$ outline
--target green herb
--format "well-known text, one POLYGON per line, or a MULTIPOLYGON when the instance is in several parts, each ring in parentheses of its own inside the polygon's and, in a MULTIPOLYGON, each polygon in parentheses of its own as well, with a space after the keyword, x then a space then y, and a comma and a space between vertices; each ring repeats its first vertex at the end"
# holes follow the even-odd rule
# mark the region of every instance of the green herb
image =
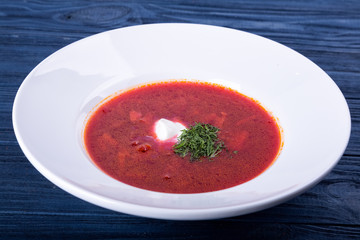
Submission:
POLYGON ((195 125, 191 126, 187 129, 182 130, 181 134, 178 138, 178 142, 173 146, 174 152, 180 156, 183 157, 190 155, 190 161, 192 162, 200 159, 200 157, 208 157, 209 159, 213 158, 219 154, 225 147, 223 141, 219 140, 217 135, 219 131, 219 129, 209 124, 199 123, 195 123, 195 125))

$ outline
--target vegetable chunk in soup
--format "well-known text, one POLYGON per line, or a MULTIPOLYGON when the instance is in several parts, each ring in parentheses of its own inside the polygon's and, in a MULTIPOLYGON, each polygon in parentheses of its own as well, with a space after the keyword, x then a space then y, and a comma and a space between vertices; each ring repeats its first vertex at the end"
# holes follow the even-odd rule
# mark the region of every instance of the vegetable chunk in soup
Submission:
POLYGON ((126 91, 112 98, 101 105, 92 113, 86 124, 84 132, 84 140, 87 153, 96 166, 111 177, 132 186, 153 191, 171 193, 200 193, 220 190, 232 187, 248 181, 256 177, 267 169, 274 161, 279 153, 281 146, 281 131, 274 117, 254 100, 235 91, 215 84, 200 82, 178 81, 165 82, 149 84, 126 91), (154 126, 161 118, 185 126, 181 136, 160 140, 157 136, 154 126), (200 155, 195 158, 195 153, 183 148, 186 144, 195 151, 204 146, 205 155, 200 155), (197 124, 212 131, 208 133, 199 132, 193 127, 197 124), (186 143, 177 142, 183 135, 187 134, 186 143), (201 140, 192 139, 192 134, 203 137, 205 143, 201 140), (212 146, 206 145, 210 135, 213 137, 212 146), (174 147, 181 145, 185 152, 181 152, 174 147), (207 150, 212 147, 215 150, 206 156, 207 150))

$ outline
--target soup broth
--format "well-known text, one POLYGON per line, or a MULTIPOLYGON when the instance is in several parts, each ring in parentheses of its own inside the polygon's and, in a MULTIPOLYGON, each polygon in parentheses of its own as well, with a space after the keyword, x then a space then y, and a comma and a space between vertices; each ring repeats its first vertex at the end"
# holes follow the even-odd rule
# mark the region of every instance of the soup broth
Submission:
POLYGON ((126 91, 112 98, 101 105, 92 113, 86 124, 84 132, 84 142, 88 154, 96 166, 111 177, 129 185, 148 190, 170 193, 200 193, 226 189, 246 182, 254 178, 266 170, 274 161, 279 153, 281 146, 281 131, 274 117, 268 112, 256 101, 231 89, 214 84, 200 82, 178 81, 170 81, 159 83, 149 84, 126 91), (210 124, 220 129, 218 136, 224 143, 225 147, 216 157, 210 159, 203 157, 196 161, 190 161, 189 156, 183 158, 173 152, 174 141, 160 141, 155 134, 154 123, 162 118, 181 123, 187 127, 197 123, 205 123, 210 124))

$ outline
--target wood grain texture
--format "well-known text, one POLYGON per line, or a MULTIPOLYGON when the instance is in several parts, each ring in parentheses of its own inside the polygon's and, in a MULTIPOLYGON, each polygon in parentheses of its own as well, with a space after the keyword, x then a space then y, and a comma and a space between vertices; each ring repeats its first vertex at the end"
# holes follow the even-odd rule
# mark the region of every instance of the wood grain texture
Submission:
POLYGON ((0 4, 0 239, 66 239, 70 238, 95 239, 282 239, 360 239, 360 62, 360 1, 322 1, 284 1, 186 0, 164 1, 155 0, 129 1, 57 1, 18 1, 2 0, 0 4), (55 186, 38 173, 25 157, 19 147, 13 132, 11 120, 12 105, 16 92, 26 75, 43 59, 60 48, 85 37, 104 31, 121 27, 160 22, 183 22, 209 24, 234 28, 257 34, 279 42, 301 53, 319 65, 336 83, 342 91, 348 102, 352 118, 352 133, 348 148, 337 166, 317 185, 303 194, 285 203, 270 209, 249 215, 211 221, 198 221, 192 222, 155 220, 118 213, 95 206, 74 197, 55 186))

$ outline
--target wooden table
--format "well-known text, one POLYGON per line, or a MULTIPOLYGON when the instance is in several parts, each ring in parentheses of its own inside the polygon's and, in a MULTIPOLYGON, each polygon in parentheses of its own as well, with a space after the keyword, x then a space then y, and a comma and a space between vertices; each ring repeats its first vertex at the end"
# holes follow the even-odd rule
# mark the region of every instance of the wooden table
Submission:
POLYGON ((360 239, 360 44, 360 1, 282 1, 188 0, 166 1, 152 0, 130 1, 71 1, 67 0, 55 1, 24 1, 2 0, 0 4, 0 185, 0 239, 67 239, 71 238, 88 239, 230 239, 360 239), (132 216, 115 212, 98 207, 81 200, 58 188, 40 174, 28 161, 22 152, 15 138, 11 122, 12 104, 17 90, 25 77, 39 62, 58 49, 84 37, 111 29, 134 25, 160 22, 183 22, 209 24, 239 29, 260 35, 279 42, 301 53, 316 63, 330 75, 343 92, 348 102, 352 116, 352 135, 347 150, 334 170, 329 174, 316 186, 300 196, 276 207, 249 215, 211 221, 197 221, 193 222, 156 220, 132 216))

